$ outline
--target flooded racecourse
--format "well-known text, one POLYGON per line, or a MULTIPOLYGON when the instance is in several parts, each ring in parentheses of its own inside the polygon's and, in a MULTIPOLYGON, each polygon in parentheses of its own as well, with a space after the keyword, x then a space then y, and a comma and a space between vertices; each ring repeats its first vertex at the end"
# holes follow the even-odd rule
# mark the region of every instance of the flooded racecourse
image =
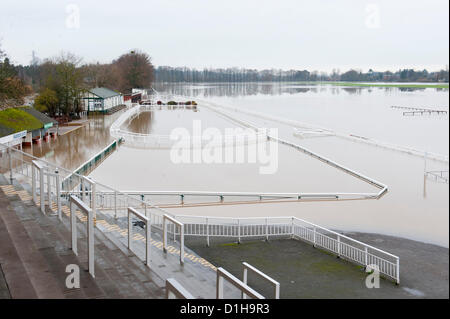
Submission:
MULTIPOLYGON (((449 203, 448 162, 429 159, 336 136, 295 135, 293 126, 281 121, 270 120, 270 116, 309 124, 335 132, 383 142, 433 154, 438 154, 448 158, 449 126, 448 115, 407 116, 404 110, 393 106, 448 110, 448 90, 434 89, 358 88, 327 85, 270 84, 239 83, 235 84, 181 85, 156 85, 158 92, 189 97, 199 102, 198 110, 177 108, 157 108, 142 113, 124 126, 129 132, 169 136, 173 128, 185 128, 191 133, 194 121, 201 121, 202 129, 215 128, 222 132, 226 129, 239 127, 239 123, 202 105, 202 101, 212 102, 217 105, 264 114, 264 117, 224 109, 235 117, 261 127, 278 129, 278 136, 287 141, 297 144, 388 186, 389 193, 377 200, 321 201, 272 203, 174 208, 167 209, 178 214, 212 216, 296 216, 332 229, 393 235, 448 247, 449 203), (429 171, 445 174, 447 182, 429 175, 429 171)), ((130 147, 125 143, 91 174, 94 179, 123 191, 190 191, 292 193, 314 193, 343 192, 354 193, 377 192, 376 188, 340 170, 286 145, 277 144, 276 171, 272 174, 261 174, 259 169, 264 163, 247 163, 206 162, 174 163, 170 149, 149 149, 130 147)), ((90 126, 59 138, 55 147, 41 146, 36 154, 49 158, 68 168, 74 168, 110 142, 108 128, 115 116, 93 119, 90 126), (70 152, 66 151, 69 145, 74 149, 70 152)), ((155 204, 165 204, 168 199, 155 198, 155 204)))

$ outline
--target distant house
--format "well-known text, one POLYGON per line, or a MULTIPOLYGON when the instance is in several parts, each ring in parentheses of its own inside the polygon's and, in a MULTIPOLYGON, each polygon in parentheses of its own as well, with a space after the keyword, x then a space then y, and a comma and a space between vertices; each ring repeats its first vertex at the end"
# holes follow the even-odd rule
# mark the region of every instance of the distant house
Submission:
POLYGON ((122 94, 107 88, 99 87, 101 88, 94 88, 85 93, 82 98, 84 110, 88 112, 95 112, 108 113, 110 109, 115 108, 124 104, 124 102, 122 94))

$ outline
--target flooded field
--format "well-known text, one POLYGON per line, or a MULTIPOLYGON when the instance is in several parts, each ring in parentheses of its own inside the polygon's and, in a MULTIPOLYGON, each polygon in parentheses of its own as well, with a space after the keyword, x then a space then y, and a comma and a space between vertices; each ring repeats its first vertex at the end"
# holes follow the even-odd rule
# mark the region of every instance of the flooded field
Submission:
MULTIPOLYGON (((298 144, 387 185, 390 191, 378 200, 301 202, 174 208, 168 209, 177 214, 227 216, 296 216, 336 230, 376 233, 407 238, 448 247, 449 201, 449 184, 424 177, 425 171, 446 171, 448 177, 448 164, 352 141, 333 136, 309 138, 299 138, 293 134, 293 128, 288 125, 236 112, 235 116, 261 127, 278 128, 279 137, 298 144)), ((325 86, 303 86, 291 84, 236 84, 232 85, 177 85, 159 88, 159 91, 211 101, 216 103, 259 112, 376 139, 382 141, 448 156, 448 115, 405 117, 400 109, 391 109, 393 105, 443 109, 448 111, 448 90, 429 89, 411 90, 392 88, 352 88, 325 86)), ((133 191, 189 191, 284 192, 302 193, 315 192, 377 192, 374 187, 339 170, 287 146, 278 145, 277 169, 274 174, 259 174, 260 163, 216 164, 194 163, 175 164, 171 159, 170 150, 132 148, 125 144, 90 175, 95 179, 120 190, 133 191)), ((127 125, 127 129, 133 132, 168 135, 173 128, 184 127, 191 131, 194 120, 201 120, 202 128, 215 127, 221 130, 236 127, 237 123, 199 105, 197 113, 190 109, 158 110, 142 113, 127 125)), ((104 147, 110 139, 107 129, 109 123, 97 123, 94 131, 104 133, 88 135, 89 129, 77 133, 87 135, 91 142, 78 142, 82 155, 95 147, 95 141, 105 140, 104 147)), ((68 154, 56 151, 53 158, 65 166, 77 166, 68 154)), ((74 142, 70 138, 66 143, 74 142)))

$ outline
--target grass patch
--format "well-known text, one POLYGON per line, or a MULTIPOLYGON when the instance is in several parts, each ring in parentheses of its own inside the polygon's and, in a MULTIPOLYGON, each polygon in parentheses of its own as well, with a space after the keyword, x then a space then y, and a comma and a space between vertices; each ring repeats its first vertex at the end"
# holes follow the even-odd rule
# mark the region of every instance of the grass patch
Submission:
POLYGON ((42 128, 43 127, 43 123, 25 111, 21 108, 9 108, 0 112, 0 125, 11 129, 15 132, 19 132, 25 130, 30 131, 42 128))

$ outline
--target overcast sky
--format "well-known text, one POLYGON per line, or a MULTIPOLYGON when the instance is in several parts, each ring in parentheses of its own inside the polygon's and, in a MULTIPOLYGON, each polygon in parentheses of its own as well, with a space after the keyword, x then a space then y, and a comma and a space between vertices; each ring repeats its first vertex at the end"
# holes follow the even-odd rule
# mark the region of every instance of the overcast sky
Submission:
POLYGON ((137 48, 148 53, 155 65, 185 66, 198 68, 209 67, 228 67, 300 69, 327 71, 336 68, 343 70, 354 68, 383 70, 407 67, 434 70, 445 68, 449 58, 449 0, 396 0, 392 1, 336 0, 270 0, 157 0, 137 1, 131 0, 47 1, 0 0, 0 32, 1 46, 16 63, 29 64, 33 49, 39 58, 53 57, 63 51, 70 51, 83 58, 84 62, 108 62, 133 48, 137 48))

